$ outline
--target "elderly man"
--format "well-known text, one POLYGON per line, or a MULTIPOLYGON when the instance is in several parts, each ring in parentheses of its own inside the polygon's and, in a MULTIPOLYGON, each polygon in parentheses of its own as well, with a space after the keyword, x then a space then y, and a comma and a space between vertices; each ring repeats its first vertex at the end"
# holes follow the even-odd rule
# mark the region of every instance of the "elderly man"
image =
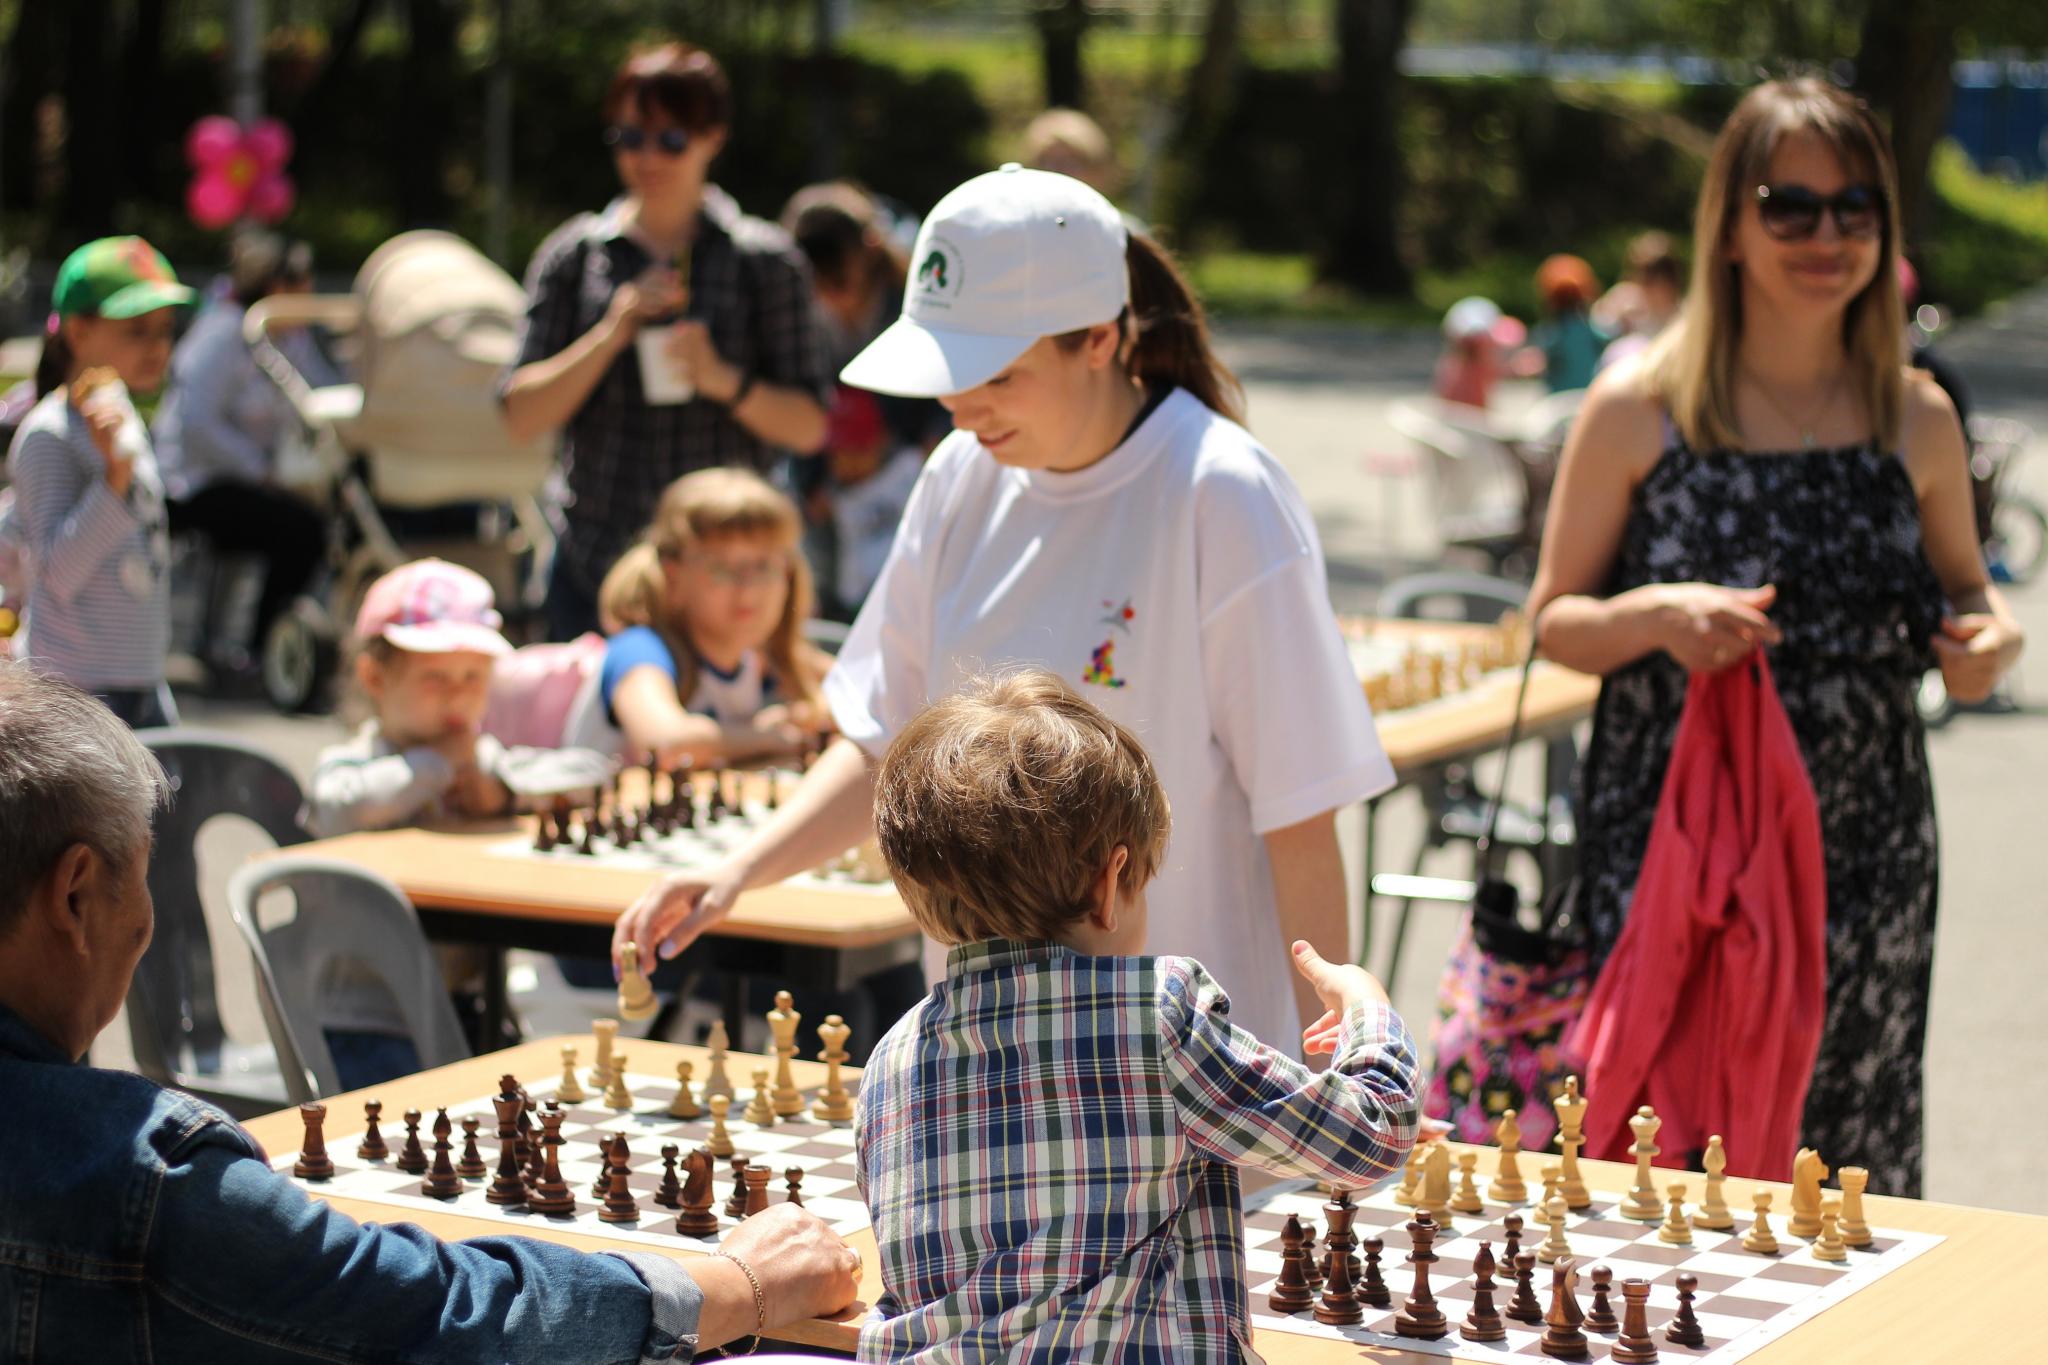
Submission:
POLYGON ((115 1017, 153 928, 153 907, 145 879, 152 812, 167 792, 159 765, 105 707, 66 684, 0 661, 0 1197, 0 1355, 46 1360, 433 1360, 656 1361, 850 1303, 859 1260, 815 1215, 783 1203, 744 1223, 714 1255, 680 1262, 653 1253, 587 1254, 512 1236, 444 1244, 417 1227, 361 1225, 310 1199, 270 1170, 253 1140, 218 1111, 136 1076, 81 1065, 92 1038, 115 1017))

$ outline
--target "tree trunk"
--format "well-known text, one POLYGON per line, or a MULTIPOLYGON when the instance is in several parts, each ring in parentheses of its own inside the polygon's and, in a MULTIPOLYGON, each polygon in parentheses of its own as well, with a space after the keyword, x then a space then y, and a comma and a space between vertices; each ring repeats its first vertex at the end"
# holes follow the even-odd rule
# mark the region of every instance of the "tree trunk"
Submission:
POLYGON ((1242 8, 1240 0, 1210 0, 1200 53, 1188 77, 1181 124, 1176 141, 1182 149, 1198 153, 1227 118, 1234 102, 1236 82, 1242 59, 1242 8))
POLYGON ((125 41, 122 63, 123 146, 129 194, 150 199, 165 197, 165 188, 159 184, 156 153, 163 143, 164 130, 159 125, 163 83, 161 77, 168 5, 165 0, 135 0, 132 26, 125 41))
POLYGON ((450 0, 406 0, 409 39, 401 68, 401 90, 393 134, 396 195, 401 228, 445 224, 447 212, 444 158, 456 113, 453 95, 457 80, 457 8, 450 0))
POLYGON ((354 0, 347 16, 330 34, 326 59, 288 116, 294 134, 293 175, 302 183, 308 183, 326 148, 325 130, 337 125, 343 116, 340 107, 345 97, 363 33, 382 0, 354 0))
POLYGON ((67 7, 63 88, 65 119, 63 236, 74 243, 107 234, 112 227, 115 206, 121 194, 124 163, 117 150, 119 92, 108 79, 113 15, 110 0, 71 0, 67 7))
POLYGON ((1048 107, 1082 108, 1084 101, 1082 42, 1089 19, 1086 0, 1057 0, 1039 12, 1037 18, 1041 41, 1045 95, 1048 107))
POLYGON ((1402 172, 1396 130, 1402 86, 1399 62, 1415 0, 1336 0, 1334 12, 1339 66, 1333 165, 1338 168, 1331 178, 1329 229, 1319 274, 1371 295, 1407 295, 1413 283, 1399 252, 1396 211, 1401 195, 1402 172))
POLYGON ((1930 162, 1933 150, 1945 130, 1952 91, 1952 69, 1956 48, 1956 19, 1950 6, 1918 3, 1914 0, 1871 0, 1863 25, 1856 66, 1858 87, 1875 106, 1889 113, 1905 249, 1910 255, 1924 242, 1931 212, 1930 162))
POLYGON ((43 99, 55 89, 65 0, 22 0, 0 64, 0 202, 13 211, 40 205, 43 187, 43 139, 37 110, 43 99))

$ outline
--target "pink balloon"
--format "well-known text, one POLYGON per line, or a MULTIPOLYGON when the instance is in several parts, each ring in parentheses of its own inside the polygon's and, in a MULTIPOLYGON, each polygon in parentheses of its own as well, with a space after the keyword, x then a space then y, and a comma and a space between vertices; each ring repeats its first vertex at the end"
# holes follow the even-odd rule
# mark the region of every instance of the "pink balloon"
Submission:
POLYGON ((244 137, 244 144, 265 172, 274 172, 282 169, 289 160, 293 150, 293 140, 290 131, 280 122, 274 119, 263 119, 254 124, 244 137))
POLYGON ((259 178, 248 193, 248 210, 251 215, 266 224, 276 224, 290 213, 295 201, 295 188, 290 178, 281 174, 270 174, 259 178))
POLYGON ((232 155, 242 142, 242 134, 238 124, 231 117, 216 115, 198 119, 188 133, 184 149, 188 163, 202 172, 232 155))
POLYGON ((196 176, 188 189, 187 202, 188 213, 194 222, 204 228, 215 229, 227 226, 238 217, 244 206, 245 194, 226 177, 217 173, 203 172, 196 176))

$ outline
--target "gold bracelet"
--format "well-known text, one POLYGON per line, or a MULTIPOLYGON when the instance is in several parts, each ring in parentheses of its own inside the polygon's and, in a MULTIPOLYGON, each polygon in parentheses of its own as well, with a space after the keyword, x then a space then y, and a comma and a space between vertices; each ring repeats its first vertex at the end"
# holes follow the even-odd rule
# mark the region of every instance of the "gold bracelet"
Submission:
POLYGON ((751 1355, 757 1350, 766 1327, 766 1304, 764 1292, 756 1274, 746 1262, 726 1251, 718 1250, 713 1255, 728 1260, 740 1268, 750 1283, 757 1311, 757 1326, 752 1343, 745 1351, 735 1352, 729 1347, 724 1349, 724 1355, 751 1355))

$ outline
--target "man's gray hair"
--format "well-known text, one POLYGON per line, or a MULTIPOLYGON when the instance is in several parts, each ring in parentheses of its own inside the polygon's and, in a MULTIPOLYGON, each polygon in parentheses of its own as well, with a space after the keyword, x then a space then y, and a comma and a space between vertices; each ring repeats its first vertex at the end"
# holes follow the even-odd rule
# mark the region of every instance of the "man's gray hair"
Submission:
POLYGON ((34 888, 70 846, 82 843, 92 848, 119 873, 148 850, 153 814, 168 799, 169 785, 159 762, 102 703, 68 683, 40 673, 27 664, 0 661, 0 936, 10 932, 34 888))

